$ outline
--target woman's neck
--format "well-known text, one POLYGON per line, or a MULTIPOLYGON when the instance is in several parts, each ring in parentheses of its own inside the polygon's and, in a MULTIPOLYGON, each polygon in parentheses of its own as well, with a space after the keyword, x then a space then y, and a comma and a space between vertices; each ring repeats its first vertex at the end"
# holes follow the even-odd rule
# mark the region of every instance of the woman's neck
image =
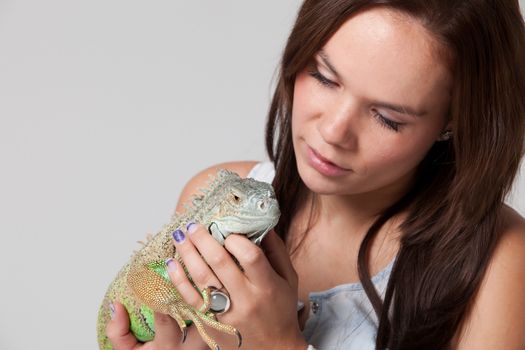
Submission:
POLYGON ((405 195, 409 188, 408 184, 398 184, 398 185, 369 192, 354 194, 328 195, 309 193, 315 204, 318 210, 317 214, 319 219, 335 220, 336 219, 344 220, 347 226, 354 227, 373 222, 385 210, 401 199, 405 195))

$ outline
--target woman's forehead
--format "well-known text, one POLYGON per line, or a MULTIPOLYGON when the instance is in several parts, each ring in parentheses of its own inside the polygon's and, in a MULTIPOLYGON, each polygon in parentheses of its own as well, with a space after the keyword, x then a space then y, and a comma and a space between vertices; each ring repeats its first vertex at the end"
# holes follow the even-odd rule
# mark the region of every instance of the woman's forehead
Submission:
POLYGON ((388 96, 397 101, 402 100, 418 109, 433 108, 432 103, 442 103, 443 99, 450 95, 452 79, 447 63, 437 52, 437 41, 417 20, 398 12, 382 8, 373 8, 353 16, 342 25, 324 46, 322 52, 337 71, 344 86, 351 90, 354 94, 369 98, 383 98, 388 96))

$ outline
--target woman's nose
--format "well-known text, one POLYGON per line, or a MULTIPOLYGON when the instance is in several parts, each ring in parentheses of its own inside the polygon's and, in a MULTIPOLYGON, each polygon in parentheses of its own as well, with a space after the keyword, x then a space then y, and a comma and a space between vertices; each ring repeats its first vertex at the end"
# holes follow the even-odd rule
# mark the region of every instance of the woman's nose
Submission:
POLYGON ((345 101, 340 103, 335 104, 324 112, 319 121, 318 128, 321 136, 326 143, 347 149, 354 149, 357 145, 357 138, 359 125, 359 109, 358 104, 351 101, 345 101))

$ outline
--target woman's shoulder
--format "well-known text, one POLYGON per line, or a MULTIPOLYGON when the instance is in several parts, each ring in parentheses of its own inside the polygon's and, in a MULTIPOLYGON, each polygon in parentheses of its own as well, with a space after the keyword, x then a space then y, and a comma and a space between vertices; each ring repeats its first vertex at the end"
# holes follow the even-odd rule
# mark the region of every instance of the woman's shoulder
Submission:
POLYGON ((208 167, 202 170, 195 175, 190 179, 188 183, 197 182, 206 182, 210 175, 216 174, 218 170, 223 169, 232 171, 238 173, 242 177, 246 177, 249 173, 259 162, 255 161, 233 161, 231 162, 227 162, 215 164, 208 167))
POLYGON ((513 266, 513 268, 522 272, 524 279, 520 282, 523 286, 525 282, 525 218, 512 208, 506 205, 504 205, 501 210, 501 222, 499 235, 500 237, 495 249, 489 268, 499 266, 503 264, 509 264, 513 266))
POLYGON ((505 205, 501 210, 502 223, 500 231, 500 237, 495 249, 489 268, 500 268, 502 273, 506 271, 510 273, 512 272, 519 273, 522 278, 519 283, 525 294, 525 265, 525 219, 516 211, 510 207, 505 205))
POLYGON ((462 327, 461 335, 458 340, 456 349, 525 349, 525 335, 522 328, 525 323, 525 219, 512 208, 504 206, 501 213, 502 222, 499 239, 480 287, 462 327))
POLYGON ((516 210, 507 205, 504 205, 501 210, 501 215, 503 223, 503 233, 514 231, 521 231, 525 230, 525 218, 519 214, 516 210))
MULTIPOLYGON (((495 250, 494 255, 491 260, 491 265, 506 264, 512 265, 511 269, 521 272, 523 278, 520 282, 520 286, 525 286, 525 218, 516 211, 510 207, 505 205, 501 211, 502 222, 499 241, 495 250)), ((525 291, 525 288, 521 288, 525 291)))
POLYGON ((193 195, 199 192, 199 189, 206 187, 210 177, 217 173, 218 170, 223 169, 235 172, 242 177, 246 177, 250 172, 258 163, 257 161, 234 161, 230 162, 220 163, 206 168, 200 171, 189 180, 184 187, 180 195, 176 210, 178 212, 184 211, 183 203, 186 203, 191 197, 193 195))

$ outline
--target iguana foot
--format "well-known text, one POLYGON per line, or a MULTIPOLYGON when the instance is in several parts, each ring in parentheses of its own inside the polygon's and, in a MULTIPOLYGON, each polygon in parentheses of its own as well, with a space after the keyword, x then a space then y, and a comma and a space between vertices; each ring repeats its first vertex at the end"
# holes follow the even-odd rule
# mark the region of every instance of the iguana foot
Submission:
POLYGON ((215 315, 209 312, 207 313, 203 313, 194 309, 192 306, 188 305, 183 311, 183 317, 186 317, 193 322, 202 338, 211 349, 220 349, 215 341, 215 340, 208 335, 204 327, 206 325, 219 331, 225 333, 237 336, 238 344, 239 348, 242 344, 242 337, 239 331, 235 328, 233 326, 221 323, 215 319, 215 315))

